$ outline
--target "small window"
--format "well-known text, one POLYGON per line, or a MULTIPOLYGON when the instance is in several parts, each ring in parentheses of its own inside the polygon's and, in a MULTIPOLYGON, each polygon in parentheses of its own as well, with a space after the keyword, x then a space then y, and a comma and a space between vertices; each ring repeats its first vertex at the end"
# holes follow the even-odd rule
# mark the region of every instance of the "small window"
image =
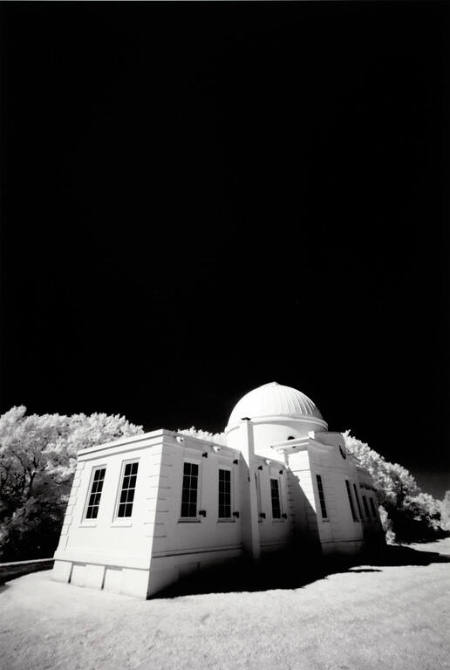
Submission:
POLYGON ((375 520, 377 520, 378 517, 374 503, 373 497, 372 499, 370 496, 369 500, 373 518, 375 520))
POLYGON ((359 498, 357 489, 356 484, 353 484, 354 492, 357 505, 360 518, 362 519, 363 517, 359 498))
POLYGON ((98 515, 100 501, 106 470, 105 468, 96 468, 93 473, 93 475, 85 518, 88 519, 96 519, 98 515))
POLYGON ((280 495, 279 488, 279 483, 278 479, 271 478, 270 481, 271 491, 272 513, 272 517, 275 519, 280 519, 281 517, 280 495))
POLYGON ((362 497, 365 514, 367 519, 370 519, 370 516, 367 501, 366 496, 363 495, 362 497))
POLYGON ((218 503, 218 514, 219 518, 231 518, 231 471, 227 469, 219 469, 219 480, 218 503))
POLYGON ((327 512, 325 500, 324 493, 323 485, 321 475, 316 475, 317 484, 320 504, 322 517, 323 519, 327 519, 327 512))
POLYGON ((135 492, 138 467, 138 462, 126 463, 124 467, 122 484, 117 515, 119 518, 132 517, 132 512, 135 492))
POLYGON ((195 518, 197 515, 197 501, 198 489, 199 467, 197 463, 185 462, 184 464, 182 490, 181 517, 190 518, 195 518))
POLYGON ((352 496, 350 485, 348 480, 345 480, 348 498, 352 516, 353 520, 354 521, 358 521, 358 517, 357 517, 353 501, 352 496))

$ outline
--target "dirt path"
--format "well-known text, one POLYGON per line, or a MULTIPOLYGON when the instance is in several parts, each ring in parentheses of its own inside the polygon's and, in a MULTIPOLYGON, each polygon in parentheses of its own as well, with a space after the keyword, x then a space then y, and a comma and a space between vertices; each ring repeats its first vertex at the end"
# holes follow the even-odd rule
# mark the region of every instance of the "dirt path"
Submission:
POLYGON ((450 563, 430 551, 450 556, 450 539, 427 545, 415 545, 410 560, 424 565, 394 565, 358 566, 346 572, 337 573, 298 589, 276 590, 248 593, 209 594, 145 601, 52 582, 49 572, 31 574, 7 583, 0 591, 0 667, 5 670, 82 670, 100 670, 208 668, 231 669, 367 670, 431 670, 450 669, 450 563))

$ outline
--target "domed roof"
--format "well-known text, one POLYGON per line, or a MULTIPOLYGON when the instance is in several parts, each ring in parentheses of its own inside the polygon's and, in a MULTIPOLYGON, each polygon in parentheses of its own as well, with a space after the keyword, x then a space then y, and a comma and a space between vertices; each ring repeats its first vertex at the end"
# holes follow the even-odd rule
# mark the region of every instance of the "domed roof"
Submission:
POLYGON ((322 420, 322 416, 313 401, 300 391, 288 386, 281 385, 276 382, 272 382, 261 386, 251 391, 242 397, 235 406, 229 418, 228 425, 229 427, 240 423, 241 419, 247 417, 252 419, 254 418, 268 416, 286 416, 295 418, 308 417, 314 417, 322 420))

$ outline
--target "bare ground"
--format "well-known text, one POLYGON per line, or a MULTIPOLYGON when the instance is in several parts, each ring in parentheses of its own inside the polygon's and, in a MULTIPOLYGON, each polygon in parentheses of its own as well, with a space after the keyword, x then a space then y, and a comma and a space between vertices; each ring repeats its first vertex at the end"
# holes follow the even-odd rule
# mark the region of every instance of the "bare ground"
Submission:
POLYGON ((0 667, 5 670, 120 670, 199 669, 214 668, 222 669, 369 670, 431 670, 450 669, 450 538, 437 542, 394 551, 370 565, 347 567, 300 587, 243 592, 214 593, 139 601, 123 596, 52 582, 48 571, 28 575, 6 583, 0 590, 0 667))

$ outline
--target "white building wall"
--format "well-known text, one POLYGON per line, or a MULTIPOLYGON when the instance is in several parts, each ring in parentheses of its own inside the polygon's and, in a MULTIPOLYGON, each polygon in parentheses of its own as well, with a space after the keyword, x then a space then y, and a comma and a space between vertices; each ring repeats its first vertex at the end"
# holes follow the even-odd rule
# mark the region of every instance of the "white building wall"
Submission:
POLYGON ((344 458, 345 450, 339 450, 340 440, 335 445, 331 444, 325 447, 312 440, 310 448, 312 467, 314 474, 321 474, 329 520, 328 524, 319 520, 319 528, 321 532, 322 551, 328 553, 338 551, 344 553, 352 553, 361 549, 363 544, 363 527, 354 493, 354 484, 358 485, 357 473, 354 461, 349 455, 344 458), (355 520, 352 513, 346 486, 348 480, 355 514, 355 520))
MULTIPOLYGON (((151 566, 149 596, 179 578, 204 567, 225 562, 244 555, 243 537, 246 512, 241 487, 242 479, 248 487, 248 467, 238 451, 223 446, 217 452, 211 443, 184 435, 180 446, 173 437, 166 437, 163 447, 163 462, 171 463, 168 484, 172 493, 164 510, 156 513, 156 522, 159 526, 160 537, 154 539, 151 566), (199 484, 197 508, 207 514, 191 520, 180 518, 183 470, 185 460, 199 465, 199 484), (232 497, 232 517, 226 520, 218 518, 218 476, 220 467, 231 471, 232 497)), ((290 540, 290 518, 272 519, 270 476, 277 477, 280 482, 280 494, 281 512, 287 515, 286 469, 283 463, 273 460, 269 465, 261 457, 254 460, 254 471, 257 475, 259 491, 259 513, 263 512, 267 517, 259 522, 261 551, 271 551, 283 548, 290 540)))
POLYGON ((324 553, 340 552, 351 553, 359 550, 363 546, 364 534, 363 525, 354 496, 353 484, 359 485, 358 475, 354 460, 344 451, 342 437, 338 434, 322 432, 305 440, 301 440, 296 447, 294 442, 292 448, 286 447, 286 452, 290 469, 292 473, 291 484, 291 499, 298 501, 294 511, 296 532, 301 549, 303 535, 307 543, 317 537, 324 553), (327 514, 326 519, 322 516, 317 479, 317 475, 321 476, 327 514), (356 519, 353 519, 346 488, 345 480, 349 481, 356 519), (302 494, 305 500, 302 504, 302 494), (299 493, 298 486, 302 489, 299 493))
POLYGON ((267 459, 255 456, 254 466, 257 479, 259 508, 259 529, 261 552, 267 552, 281 550, 287 546, 292 540, 292 516, 289 509, 288 488, 288 471, 282 461, 267 459), (281 518, 274 518, 273 516, 270 479, 277 479, 279 488, 280 500, 281 518))
POLYGON ((54 579, 68 581, 76 585, 103 588, 142 597, 147 594, 153 538, 158 535, 155 519, 156 508, 149 499, 158 490, 161 470, 163 431, 156 431, 148 435, 81 451, 59 545, 55 555, 54 579), (138 461, 138 469, 132 514, 129 518, 117 518, 116 511, 122 480, 122 468, 127 461, 138 461), (86 507, 89 495, 93 469, 103 466, 106 470, 97 519, 86 519, 86 507))
POLYGON ((319 534, 317 518, 317 507, 318 501, 315 496, 311 473, 310 455, 307 449, 293 452, 288 454, 288 463, 290 474, 288 481, 289 485, 289 500, 291 512, 293 519, 295 541, 297 548, 300 552, 308 550, 310 546, 315 544, 319 538, 319 534))
POLYGON ((216 452, 212 444, 189 436, 184 436, 181 443, 176 442, 175 436, 166 436, 163 447, 163 463, 167 469, 168 477, 165 485, 170 493, 164 500, 164 505, 157 510, 155 520, 158 530, 158 536, 154 538, 151 563, 149 595, 155 593, 179 578, 203 567, 235 558, 242 554, 239 478, 240 461, 239 453, 225 447, 216 452), (193 519, 181 518, 181 505, 183 470, 185 460, 199 465, 199 485, 197 499, 197 517, 193 519), (218 476, 220 467, 231 471, 232 507, 232 515, 230 519, 218 519, 218 476), (240 516, 233 516, 233 512, 237 512, 240 516), (200 511, 204 512, 205 516, 199 515, 200 511))
POLYGON ((361 505, 363 509, 363 518, 364 536, 367 543, 384 543, 384 534, 379 514, 379 507, 377 494, 372 479, 369 474, 364 468, 357 466, 358 486, 359 496, 361 501, 361 505), (368 514, 364 504, 364 496, 367 502, 368 514), (371 503, 372 499, 373 507, 371 503))

